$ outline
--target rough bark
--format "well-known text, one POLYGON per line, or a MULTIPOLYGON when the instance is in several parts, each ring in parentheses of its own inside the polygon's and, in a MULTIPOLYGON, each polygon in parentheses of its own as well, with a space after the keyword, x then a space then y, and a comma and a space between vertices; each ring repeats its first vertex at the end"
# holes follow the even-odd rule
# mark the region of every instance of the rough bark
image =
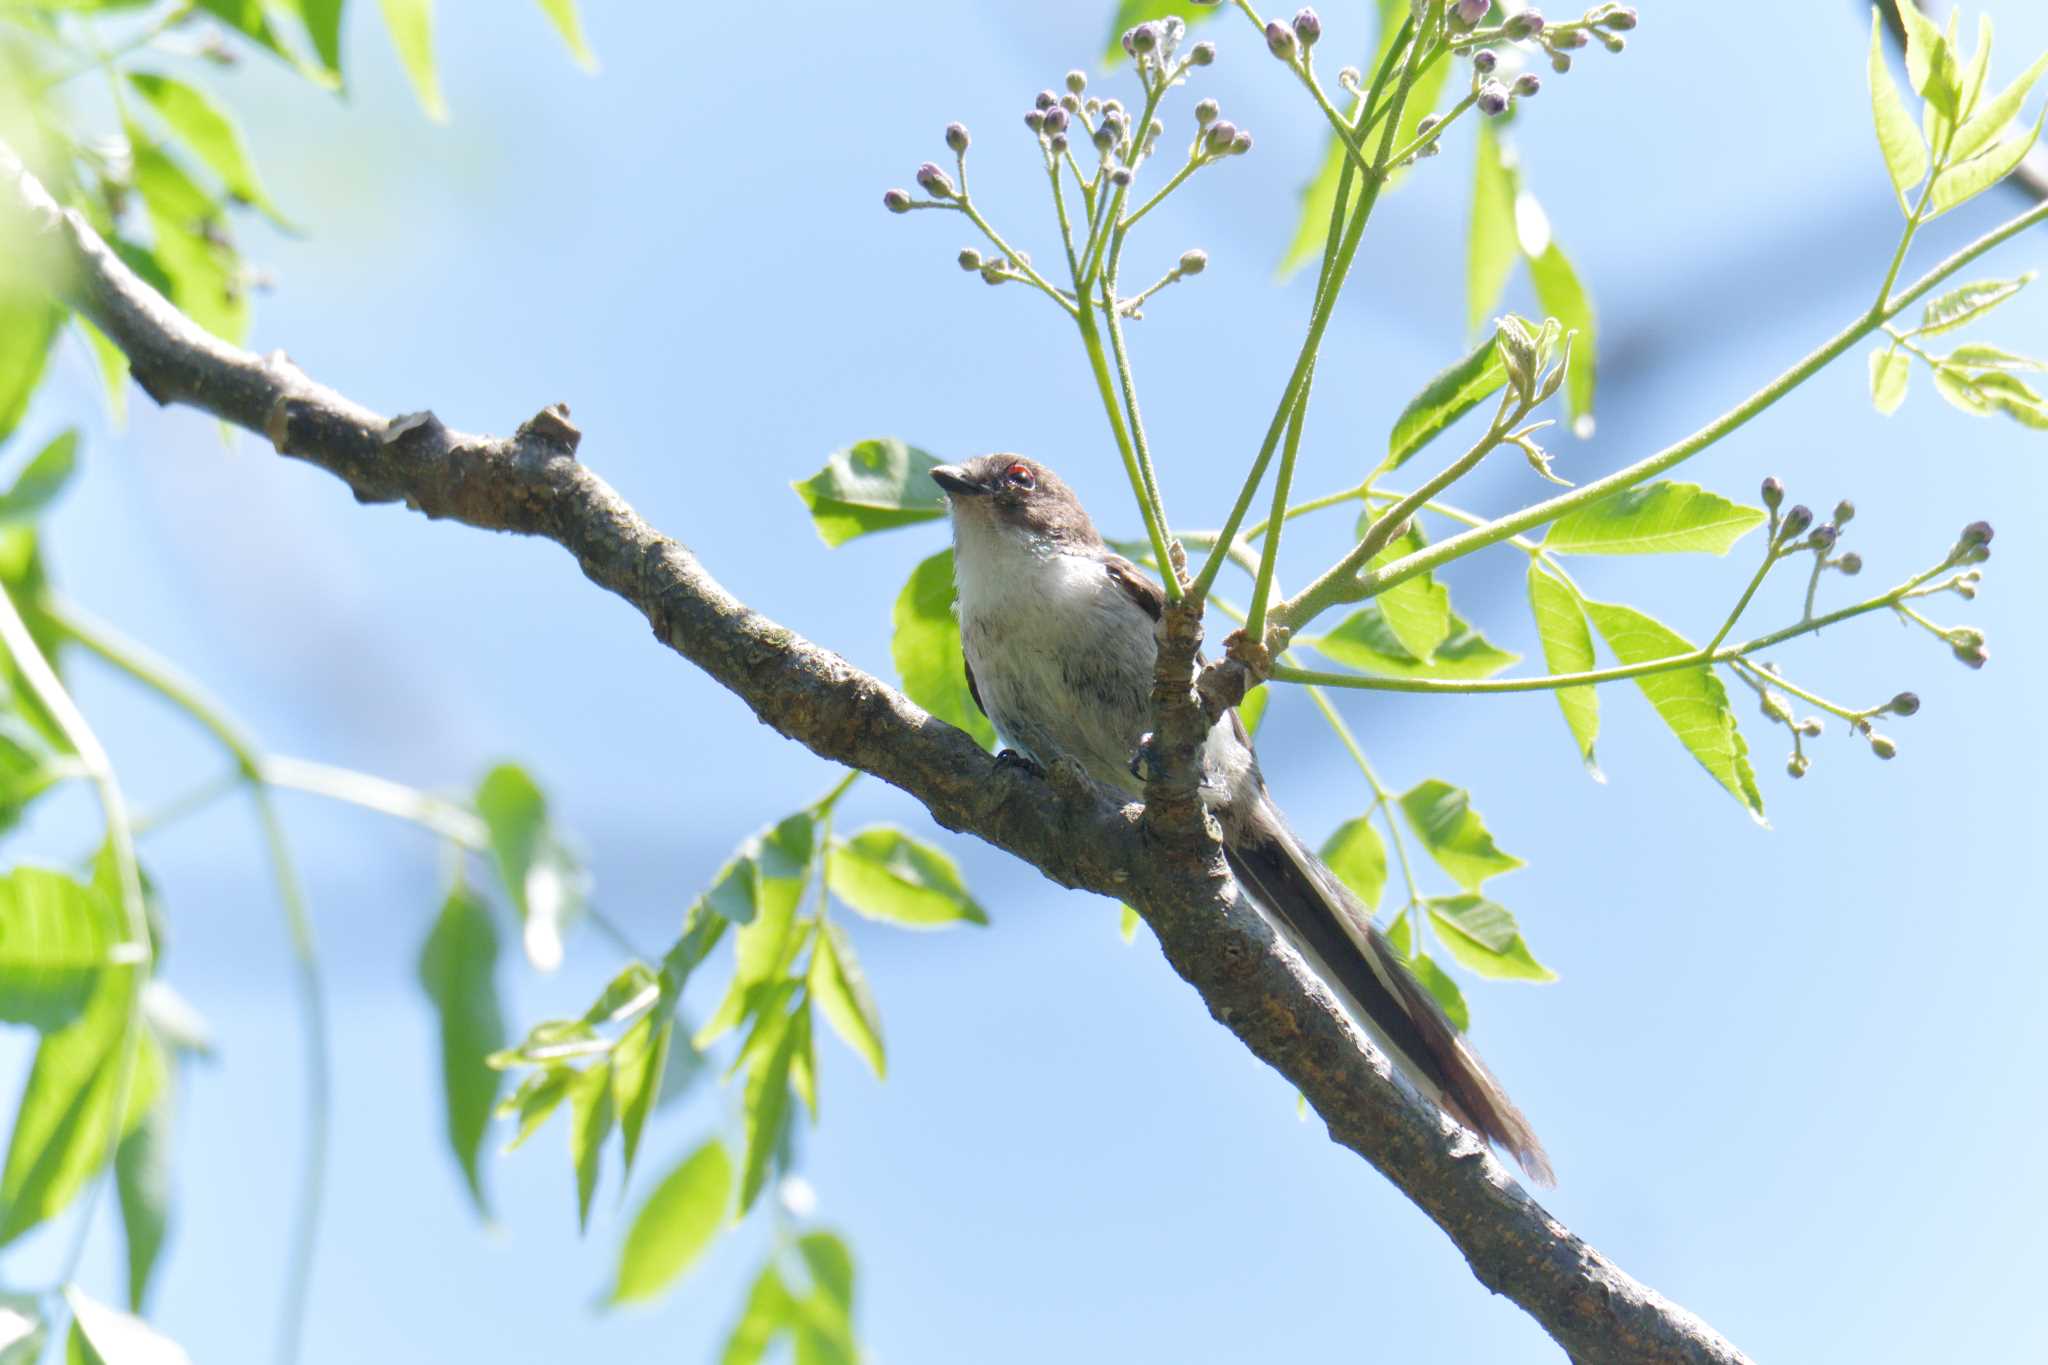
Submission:
MULTIPOLYGON (((1748 1359, 1696 1317, 1634 1280, 1545 1212, 1480 1142, 1401 1081, 1301 961, 1240 896, 1211 834, 1178 817, 1155 830, 1138 805, 1126 806, 1058 766, 1044 780, 994 762, 967 735, 929 715, 896 690, 734 599, 685 547, 657 531, 576 457, 580 437, 563 406, 546 408, 509 438, 462 434, 425 412, 386 419, 308 377, 280 352, 263 358, 211 337, 133 274, 77 213, 61 210, 6 146, 0 144, 0 240, 20 244, 55 294, 91 320, 128 356, 136 382, 159 403, 191 406, 268 438, 280 453, 328 470, 365 503, 399 502, 430 517, 550 539, 571 553, 590 579, 643 612, 657 639, 737 695, 763 722, 823 757, 864 770, 912 795, 945 827, 974 835, 1027 861, 1055 882, 1126 900, 1146 918, 1175 970, 1196 989, 1215 1018, 1298 1088, 1340 1142, 1385 1174, 1453 1240, 1482 1284, 1522 1305, 1575 1361, 1731 1365, 1748 1359)), ((1184 621, 1174 647, 1191 659, 1200 626, 1184 621)), ((1173 703, 1198 712, 1203 702, 1183 685, 1173 703)))

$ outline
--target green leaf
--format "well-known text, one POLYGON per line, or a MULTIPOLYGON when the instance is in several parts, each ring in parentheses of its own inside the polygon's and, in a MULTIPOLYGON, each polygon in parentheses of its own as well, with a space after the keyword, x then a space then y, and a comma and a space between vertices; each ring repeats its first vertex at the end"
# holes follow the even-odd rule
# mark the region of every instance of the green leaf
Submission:
POLYGON ((1900 198, 1901 208, 1911 212, 1904 195, 1923 180, 1929 167, 1928 150, 1902 101, 1886 62, 1881 18, 1873 9, 1873 24, 1867 70, 1876 134, 1891 181, 1900 198))
POLYGON ((706 1142, 676 1166, 646 1198, 633 1220, 623 1243, 610 1303, 646 1302, 659 1296, 700 1258, 720 1229, 732 1200, 733 1170, 725 1147, 715 1139, 706 1142))
POLYGON ((1525 866, 1524 861, 1499 851, 1478 813, 1471 808, 1469 792, 1432 778, 1419 784, 1397 798, 1408 824, 1440 867, 1465 889, 1476 892, 1487 879, 1525 866))
POLYGON ((295 0, 301 14, 309 37, 324 68, 331 77, 338 78, 341 73, 341 28, 344 0, 295 0))
POLYGON ((1909 81, 1915 92, 1952 116, 1959 93, 1955 86, 1955 63, 1949 45, 1938 27, 1910 0, 1891 0, 1903 24, 1906 40, 1906 63, 1909 81))
POLYGON ((817 1290, 843 1314, 850 1313, 853 1304, 856 1271, 852 1255, 843 1240, 830 1232, 819 1231, 807 1234, 798 1240, 798 1248, 817 1290))
POLYGON ((2021 133, 2009 134, 1972 159, 1951 166, 1936 176, 1932 188, 1927 219, 1932 219, 1968 201, 2003 179, 2015 169, 2033 147, 2048 116, 2048 105, 2044 107, 2032 126, 2021 133))
POLYGON ((1984 315, 2014 296, 2035 278, 2036 272, 2030 271, 2013 279, 1972 282, 1941 294, 1924 305, 1921 323, 1914 331, 1916 335, 1934 335, 1956 329, 1984 315))
POLYGON ((508 1153, 521 1145, 539 1129, 567 1097, 578 1073, 565 1066, 553 1066, 529 1075, 497 1108, 494 1116, 500 1118, 518 1117, 517 1130, 503 1150, 508 1153))
POLYGON ((954 610, 956 592, 951 548, 923 560, 913 571, 893 608, 892 657, 906 694, 927 711, 973 736, 985 749, 995 744, 994 730, 969 691, 957 617, 954 610))
POLYGON ((87 343, 101 374, 110 418, 117 432, 124 427, 127 413, 127 385, 130 375, 130 367, 126 356, 95 326, 81 315, 74 314, 72 320, 87 343))
POLYGON ((1946 365, 1936 365, 1933 375, 1936 391, 1953 405, 1974 416, 1986 416, 2001 412, 2030 427, 2039 428, 2048 427, 2048 403, 2025 382, 2006 372, 1994 370, 1971 373, 1946 365))
MULTIPOLYGON (((198 6, 284 61, 303 76, 324 87, 333 87, 339 84, 332 76, 339 69, 333 62, 324 70, 306 63, 282 41, 270 24, 264 0, 198 0, 198 6)), ((338 59, 339 0, 297 0, 291 7, 306 12, 309 31, 317 46, 322 36, 327 6, 332 5, 335 11, 331 21, 335 26, 334 43, 338 59)))
MULTIPOLYGON (((1276 269, 1276 276, 1284 280, 1305 264, 1318 259, 1328 244, 1329 220, 1335 208, 1344 168, 1348 158, 1345 145, 1333 130, 1327 137, 1323 158, 1316 173, 1301 189, 1299 210, 1295 234, 1276 269)), ((1355 172, 1348 206, 1355 206, 1358 178, 1355 172)), ((1354 98, 1351 111, 1354 116, 1358 101, 1354 98)))
POLYGON ((1133 943, 1142 919, 1135 909, 1126 904, 1120 906, 1119 933, 1122 940, 1126 945, 1133 943))
POLYGON ((540 0, 541 7, 556 29, 577 63, 586 72, 594 73, 598 68, 598 63, 586 40, 575 0, 540 0))
MULTIPOLYGON (((747 915, 736 935, 734 974, 722 1003, 696 1034, 692 1044, 700 1051, 746 1017, 754 988, 779 979, 796 954, 801 936, 796 921, 796 909, 809 879, 815 848, 815 829, 809 812, 799 812, 745 844, 736 859, 743 867, 748 904, 742 908, 731 895, 722 903, 747 915)), ((722 876, 720 886, 732 884, 722 876)))
POLYGON ((832 893, 857 912, 869 918, 910 928, 934 928, 960 922, 987 924, 987 915, 969 894, 953 861, 939 850, 916 840, 902 830, 889 826, 873 826, 845 840, 835 840, 828 854, 827 879, 832 893))
POLYGON ((773 1048, 763 1048, 750 1068, 743 1094, 744 1127, 746 1139, 737 1207, 742 1215, 749 1211, 767 1181, 772 1160, 781 1144, 789 1115, 791 1069, 802 1039, 798 1030, 785 1023, 776 1032, 773 1048))
POLYGON ((795 814, 745 840, 721 869, 700 902, 705 908, 736 924, 746 925, 763 915, 786 922, 802 895, 815 853, 816 828, 812 815, 807 811, 795 814))
MULTIPOLYGON (((1763 820, 1763 803, 1747 754, 1747 749, 1723 685, 1710 666, 1702 665, 1642 674, 1635 681, 1671 730, 1714 779, 1745 806, 1760 824, 1763 820)), ((1650 616, 1625 605, 1588 601, 1584 603, 1594 625, 1622 664, 1637 664, 1694 652, 1694 645, 1650 616)))
POLYGON ((630 1179, 645 1121, 657 1102, 665 1073, 675 1025, 667 1013, 656 1008, 637 1020, 614 1047, 612 1058, 614 1101, 619 1117, 623 1151, 621 1188, 630 1179))
POLYGON ((1873 404, 1879 414, 1889 416, 1897 411, 1906 397, 1911 368, 1909 355, 1890 346, 1873 349, 1869 356, 1870 388, 1873 404))
POLYGON ((127 129, 133 163, 133 182, 143 201, 155 241, 150 256, 169 284, 168 298, 191 319, 223 339, 238 343, 248 330, 248 305, 239 258, 227 241, 225 220, 216 201, 195 183, 172 158, 131 124, 127 129))
POLYGON ((63 1294, 74 1318, 66 1349, 68 1365, 191 1365, 191 1357, 171 1339, 162 1335, 141 1319, 96 1302, 74 1285, 67 1286, 63 1294))
POLYGON ((47 1341, 48 1324, 44 1318, 38 1295, 0 1291, 0 1365, 35 1365, 42 1359, 47 1341))
POLYGON ((1369 911, 1377 908, 1383 891, 1387 873, 1385 847, 1369 815, 1349 820, 1340 825, 1321 848, 1320 857, 1325 864, 1358 898, 1369 911))
POLYGON ((1490 338, 1472 352, 1434 377, 1400 414, 1390 434, 1386 468, 1398 468, 1438 434, 1479 403, 1499 390, 1506 383, 1507 371, 1498 354, 1496 339, 1490 338))
POLYGON ((61 494, 75 471, 78 432, 70 427, 45 444, 16 477, 11 486, 0 497, 0 525, 32 522, 61 494))
POLYGON ((886 1063, 879 1012, 851 944, 836 925, 826 922, 821 928, 809 970, 810 992, 832 1028, 848 1046, 865 1060, 878 1079, 886 1075, 886 1063))
POLYGON ((69 1026, 83 1012, 112 963, 117 940, 112 911, 94 891, 62 872, 21 865, 0 879, 0 1022, 29 1025, 47 1033, 69 1026))
POLYGON ((1967 343, 1956 347, 1948 356, 1942 358, 1941 363, 1955 368, 2037 372, 2048 370, 2048 363, 2016 354, 1994 345, 1982 343, 1967 343))
POLYGON ((1471 222, 1467 253, 1467 331, 1477 331, 1498 306, 1518 258, 1519 248, 1514 222, 1516 179, 1504 162, 1500 141, 1491 124, 1483 121, 1479 124, 1471 222))
POLYGON ((592 1064, 569 1084, 570 1118, 570 1149, 576 1177, 579 1231, 587 1230, 589 1211, 600 1174, 603 1145, 617 1123, 610 1062, 606 1060, 592 1064))
POLYGON ((1952 165, 1969 158, 2008 129, 2031 89, 2048 69, 2048 54, 2044 54, 2016 80, 1970 116, 1957 130, 1949 145, 1948 156, 1952 165))
POLYGON ((1556 980, 1556 975, 1536 961, 1523 940, 1512 915, 1504 908, 1475 894, 1431 899, 1426 902, 1432 926, 1453 958, 1468 969, 1490 979, 1548 982, 1556 980))
POLYGON ((809 510, 818 533, 828 546, 836 547, 860 535, 942 518, 945 514, 944 495, 928 474, 942 461, 895 438, 869 439, 831 454, 823 468, 808 479, 791 485, 809 510))
POLYGON ((1660 481, 1625 489, 1568 513, 1552 525, 1542 545, 1553 553, 1604 554, 1648 554, 1690 552, 1725 554, 1742 536, 1767 520, 1763 510, 1739 505, 1691 483, 1660 481))
POLYGON ((514 764, 502 764, 487 773, 476 792, 475 806, 486 826, 499 875, 523 924, 522 942, 528 960, 540 971, 552 971, 561 964, 563 931, 580 912, 587 896, 588 877, 551 827, 545 795, 527 772, 514 764))
POLYGON ((1541 251, 1528 257, 1531 280, 1541 307, 1572 336, 1565 386, 1567 405, 1574 433, 1583 439, 1593 435, 1593 409, 1596 380, 1597 324, 1591 301, 1571 263, 1553 239, 1541 251))
POLYGON ((489 1208, 479 1158, 488 1124, 497 1104, 502 1074, 484 1062, 505 1043, 505 1027, 496 984, 499 941, 488 906, 464 885, 457 885, 448 895, 423 946, 418 965, 419 981, 435 1008, 439 1035, 445 1132, 478 1212, 488 1218, 489 1208))
POLYGON ((1297 637, 1297 643, 1307 645, 1336 662, 1366 672, 1391 677, 1465 680, 1490 677, 1518 661, 1519 655, 1496 648, 1453 611, 1450 616, 1450 632, 1428 665, 1413 658, 1402 646, 1376 603, 1369 603, 1328 634, 1317 637, 1297 637))
MULTIPOLYGON (((1532 613, 1548 670, 1556 675, 1591 671, 1596 665, 1593 641, 1583 605, 1575 588, 1532 558, 1528 574, 1528 591, 1532 613)), ((1595 757, 1595 744, 1599 730, 1599 703, 1596 687, 1589 684, 1554 689, 1556 699, 1584 763, 1597 781, 1602 779, 1595 757)))
MULTIPOLYGON (((1390 631, 1406 653, 1421 664, 1432 663, 1436 651, 1450 633, 1451 611, 1448 590, 1427 573, 1415 576, 1384 590, 1374 600, 1390 631)), ((1413 526, 1374 557, 1368 567, 1376 570, 1402 557, 1425 549, 1427 542, 1418 524, 1413 526)), ((1360 517, 1360 536, 1373 517, 1370 506, 1360 517)))
POLYGON ((173 78, 153 73, 129 72, 129 82, 190 152, 219 177, 230 194, 257 207, 278 224, 285 225, 283 218, 259 182, 241 134, 226 111, 206 92, 173 78))
POLYGON ((115 1156, 116 1185, 126 1250, 128 1304, 131 1311, 142 1312, 167 1232, 170 1201, 172 1121, 171 1087, 166 1084, 130 1132, 120 1139, 115 1156))
POLYGON ((434 121, 447 121, 447 111, 438 80, 433 50, 434 0, 379 0, 386 24, 423 112, 434 121))
POLYGON ((1469 1007, 1457 982, 1442 970, 1428 954, 1424 953, 1407 960, 1407 964, 1417 978, 1436 1000, 1455 1029, 1461 1033, 1469 1031, 1470 1021, 1469 1007))
POLYGON ((32 286, 11 268, 0 272, 0 440, 5 440, 17 427, 41 378, 45 363, 68 310, 53 304, 44 289, 32 286))
POLYGON ((1236 709, 1248 735, 1256 737, 1270 700, 1270 688, 1262 683, 1248 690, 1236 709))
POLYGON ((1111 67, 1127 59, 1121 45, 1122 34, 1140 23, 1175 16, 1182 17, 1191 28, 1219 12, 1216 8, 1190 7, 1186 0, 1118 0, 1102 59, 1111 67))
POLYGON ((728 1337, 719 1359, 721 1365, 757 1365, 780 1336, 794 1330, 798 1306, 772 1262, 761 1271, 751 1288, 741 1316, 728 1337))

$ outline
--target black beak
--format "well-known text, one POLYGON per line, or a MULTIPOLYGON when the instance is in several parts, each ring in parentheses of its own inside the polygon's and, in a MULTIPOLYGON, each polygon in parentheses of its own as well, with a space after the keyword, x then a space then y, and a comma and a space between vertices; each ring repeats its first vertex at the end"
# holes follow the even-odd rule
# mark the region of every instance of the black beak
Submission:
POLYGON ((969 478, 959 466, 939 465, 930 470, 930 477, 948 494, 958 496, 977 496, 986 494, 989 490, 983 485, 969 478))

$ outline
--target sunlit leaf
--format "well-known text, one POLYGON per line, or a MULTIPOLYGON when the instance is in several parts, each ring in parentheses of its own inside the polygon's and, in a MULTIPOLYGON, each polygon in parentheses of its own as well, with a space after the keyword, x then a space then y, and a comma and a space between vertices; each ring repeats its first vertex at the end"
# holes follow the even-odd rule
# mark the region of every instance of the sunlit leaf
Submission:
POLYGON ((541 7, 555 27, 577 63, 587 72, 595 72, 599 65, 586 40, 575 0, 540 0, 541 7))
POLYGON ((73 1316, 72 1329, 67 1344, 67 1365, 191 1365, 191 1359, 184 1349, 140 1319, 96 1302, 74 1285, 65 1287, 64 1296, 73 1316))
POLYGON ((295 0, 317 56, 330 76, 337 78, 341 75, 341 26, 345 0, 295 0))
POLYGON ((1271 689, 1263 683, 1249 689, 1236 709, 1248 735, 1256 737, 1270 701, 1271 689))
MULTIPOLYGON (((753 989, 781 977, 800 945, 795 911, 810 876, 815 849, 815 828, 809 812, 800 812, 744 844, 735 864, 744 868, 745 905, 740 905, 737 891, 716 902, 747 915, 735 936, 735 970, 724 999, 696 1035, 692 1043, 699 1051, 739 1023, 746 1015, 753 989)), ((722 875, 714 895, 723 887, 733 887, 737 882, 722 875)))
POLYGON ((116 938, 113 915, 92 889, 62 872, 20 865, 0 879, 0 1021, 29 1025, 47 1033, 65 1027, 79 1017, 112 964, 116 938))
POLYGON ((1454 612, 1450 615, 1450 632, 1427 666, 1414 658, 1403 647, 1375 603, 1369 603, 1325 636, 1297 638, 1297 643, 1304 644, 1336 662, 1369 673, 1402 678, 1478 679, 1493 675, 1517 662, 1520 656, 1494 646, 1454 612))
POLYGON ((1143 920, 1134 908, 1126 904, 1120 906, 1119 925, 1119 933, 1123 942, 1128 945, 1134 942, 1137 930, 1143 920))
POLYGON ((2028 372, 2048 371, 2048 362, 2016 354, 1995 345, 1983 343, 1967 343, 1957 347, 1941 361, 1954 368, 2028 372))
MULTIPOLYGON (((1400 582, 1377 595, 1373 600, 1391 632, 1408 655, 1424 665, 1431 663, 1437 650, 1451 632, 1451 614, 1449 591, 1426 572, 1400 582)), ((1427 542, 1419 526, 1412 523, 1408 531, 1388 544, 1367 566, 1375 570, 1407 555, 1425 549, 1427 542)), ((1372 518, 1371 508, 1360 519, 1360 535, 1372 518)))
POLYGON ((179 80, 156 73, 129 72, 129 82, 178 139, 204 165, 218 175, 229 193, 262 210, 275 221, 284 221, 260 183, 241 134, 228 113, 207 92, 179 80))
POLYGON ((1555 974, 1535 960, 1521 936, 1513 916, 1502 907, 1476 894, 1431 899, 1426 903, 1432 927, 1453 958, 1468 969, 1491 979, 1547 982, 1556 980, 1555 974))
POLYGON ((1890 178, 1905 208, 1904 195, 1924 179, 1929 165, 1928 150, 1910 116, 1893 81, 1886 61, 1881 17, 1873 10, 1873 24, 1867 71, 1876 133, 1890 178))
POLYGON ((832 453, 822 469, 808 479, 791 485, 810 511, 816 529, 827 545, 836 547, 860 535, 936 519, 945 515, 945 496, 929 474, 942 461, 893 437, 867 440, 832 453))
POLYGON ((249 310, 239 259, 226 238, 225 221, 218 203, 194 182, 172 158, 131 124, 128 130, 133 166, 133 182, 145 206, 155 240, 150 257, 165 275, 171 301, 190 318, 226 341, 239 342, 247 332, 249 310))
MULTIPOLYGON (((1591 671, 1596 665, 1592 636, 1579 595, 1573 587, 1532 558, 1527 581, 1532 614, 1544 654, 1546 667, 1552 674, 1570 674, 1591 671)), ((1599 730, 1599 703, 1596 687, 1589 684, 1554 689, 1554 694, 1584 763, 1597 780, 1601 776, 1595 758, 1595 744, 1599 730)))
POLYGON ((1429 381, 1398 417, 1389 437, 1388 468, 1398 468, 1438 434, 1480 402, 1499 391, 1507 380, 1507 371, 1498 354, 1496 340, 1491 338, 1429 381))
POLYGON ((772 1159, 780 1146, 789 1117, 790 1075, 796 1052, 803 1040, 797 1029, 785 1026, 777 1031, 774 1046, 763 1050, 749 1071, 743 1094, 743 1124, 746 1140, 738 1197, 738 1208, 741 1215, 750 1210, 767 1180, 772 1159))
POLYGON ((1949 145, 1948 154, 1952 164, 1968 159, 2009 128, 2030 91, 2048 69, 2048 53, 2044 55, 1991 100, 1981 105, 1957 130, 1949 145))
POLYGON ((658 1100, 666 1070, 675 1025, 666 1011, 656 1009, 643 1014, 621 1038, 612 1053, 614 1097, 622 1140, 622 1189, 631 1174, 646 1120, 658 1100))
POLYGON ((1892 347, 1882 347, 1871 350, 1869 360, 1869 381, 1873 405, 1880 414, 1888 416, 1896 412, 1906 397, 1911 370, 1911 358, 1904 352, 1892 347))
POLYGON ((1488 878, 1523 867, 1523 861, 1499 850, 1477 812, 1471 808, 1469 792, 1432 778, 1416 785, 1398 798, 1406 821, 1436 863, 1460 885, 1475 892, 1488 878))
POLYGON ((1467 331, 1477 331, 1498 306, 1520 253, 1514 223, 1515 179, 1504 163, 1500 141, 1491 124, 1483 121, 1478 126, 1476 166, 1467 254, 1467 331))
POLYGON ((1920 325, 1913 330, 1920 335, 1933 335, 1957 329, 1983 316, 2015 295, 2035 278, 2036 272, 2030 271, 2013 279, 1972 282, 1945 292, 1924 304, 1920 325))
POLYGON ((844 840, 836 840, 828 855, 827 876, 832 893, 865 917, 906 927, 933 928, 960 922, 987 924, 986 914, 968 892, 953 861, 942 852, 891 826, 874 826, 844 840))
POLYGON ((569 1083, 570 1119, 570 1150, 576 1177, 579 1231, 587 1229, 589 1211, 600 1173, 603 1146, 615 1126, 617 1117, 609 1059, 592 1064, 569 1083))
POLYGON ((67 311, 55 304, 41 288, 32 288, 11 269, 0 271, 0 441, 15 430, 42 375, 45 363, 67 311))
POLYGON ((2044 122, 2048 120, 2048 105, 2044 107, 2032 126, 2023 131, 2009 134, 1970 160, 1953 165, 1936 176, 1930 198, 1928 215, 1930 219, 1966 202, 2003 179, 2015 169, 2036 143, 2044 122))
POLYGON ((1386 854, 1381 838, 1368 815, 1349 820, 1340 825, 1323 846, 1320 853, 1321 859, 1358 898, 1368 910, 1377 908, 1383 891, 1387 873, 1386 854))
POLYGON ((1416 977, 1435 999, 1455 1029, 1462 1033, 1468 1031, 1470 1026, 1469 1007, 1457 982, 1442 970, 1426 952, 1407 960, 1416 977))
POLYGON ((550 971, 561 965, 563 932, 582 909, 588 890, 588 876, 550 824, 545 795, 530 775, 516 765, 502 764, 488 772, 476 791, 475 805, 486 825, 497 869, 522 923, 522 941, 527 958, 539 970, 550 971))
POLYGON ((518 1124, 514 1134, 503 1149, 508 1153, 520 1146, 539 1129, 569 1095, 570 1086, 577 1079, 577 1072, 565 1066, 556 1066, 537 1071, 526 1077, 510 1096, 500 1102, 493 1114, 498 1118, 517 1118, 518 1124))
POLYGON ((1763 510, 1740 505, 1691 483, 1659 481, 1624 489, 1567 513, 1552 525, 1542 545, 1553 553, 1604 554, 1641 554, 1700 552, 1722 555, 1742 536, 1767 520, 1763 510))
POLYGON ((387 27, 423 111, 434 121, 446 121, 447 111, 438 80, 433 48, 434 0, 379 0, 387 27))
POLYGON ((752 1286, 740 1317, 724 1344, 718 1365, 757 1365, 781 1336, 793 1331, 798 1315, 797 1301, 788 1290, 772 1260, 761 1272, 752 1286))
POLYGON ((336 61, 327 62, 327 48, 320 49, 324 67, 309 65, 284 42, 271 24, 264 0, 197 0, 198 8, 210 14, 282 60, 303 76, 322 86, 334 86, 338 65, 340 0, 296 0, 290 6, 303 12, 316 47, 331 34, 336 61))
POLYGON ((135 1312, 143 1311, 168 1229, 171 1188, 171 1147, 173 1123, 172 1087, 166 1083, 130 1131, 119 1140, 115 1161, 116 1186, 126 1254, 128 1307, 135 1312))
POLYGON ((78 433, 75 428, 68 428, 45 444, 16 477, 10 487, 0 494, 0 525, 33 521, 60 495, 69 482, 75 470, 78 433))
POLYGON ((1945 364, 1935 366, 1933 377, 1937 392, 1953 405, 1974 416, 1987 416, 2001 412, 2029 427, 2048 428, 2048 400, 2014 375, 2000 370, 1967 371, 1945 364))
POLYGON ((1957 98, 1955 60, 1949 45, 1938 27, 1910 0, 1891 0, 1904 26, 1906 41, 1906 64, 1910 86, 1931 104, 1953 116, 1957 98))
POLYGON ((732 1200, 733 1174, 731 1161, 723 1145, 713 1138, 685 1158, 650 1193, 634 1217, 623 1244, 610 1303, 645 1302, 660 1295, 703 1254, 717 1234, 732 1200))
POLYGON ((924 559, 914 570, 894 605, 891 653, 906 695, 926 710, 972 735, 985 748, 992 747, 995 737, 993 727, 974 700, 967 681, 958 620, 954 610, 956 592, 951 548, 924 559))
POLYGON ((496 984, 499 939, 488 907, 465 886, 457 885, 448 895, 422 949, 418 966, 419 981, 435 1008, 439 1036, 445 1133, 478 1212, 488 1216, 489 1209, 479 1158, 488 1124, 497 1104, 502 1073, 486 1065, 484 1060, 505 1043, 505 1027, 496 984))
POLYGON ((1530 277, 1543 310, 1562 324, 1566 332, 1573 335, 1565 384, 1567 407, 1576 435, 1591 436, 1597 363, 1597 323, 1591 300, 1571 263, 1553 239, 1543 251, 1528 257, 1530 277))
POLYGON ((865 1060, 878 1078, 885 1076, 886 1064, 879 1013, 866 979, 850 943, 836 925, 828 923, 821 926, 809 971, 811 992, 828 1023, 844 1042, 865 1060))

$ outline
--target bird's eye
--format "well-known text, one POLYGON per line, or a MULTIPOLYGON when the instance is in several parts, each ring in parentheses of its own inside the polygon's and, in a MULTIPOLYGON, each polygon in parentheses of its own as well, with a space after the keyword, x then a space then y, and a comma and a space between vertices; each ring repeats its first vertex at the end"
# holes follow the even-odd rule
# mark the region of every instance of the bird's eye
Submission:
POLYGON ((1004 482, 1009 486, 1021 491, 1031 491, 1035 486, 1035 476, 1028 465, 1018 462, 1008 467, 1004 475, 1004 482))

